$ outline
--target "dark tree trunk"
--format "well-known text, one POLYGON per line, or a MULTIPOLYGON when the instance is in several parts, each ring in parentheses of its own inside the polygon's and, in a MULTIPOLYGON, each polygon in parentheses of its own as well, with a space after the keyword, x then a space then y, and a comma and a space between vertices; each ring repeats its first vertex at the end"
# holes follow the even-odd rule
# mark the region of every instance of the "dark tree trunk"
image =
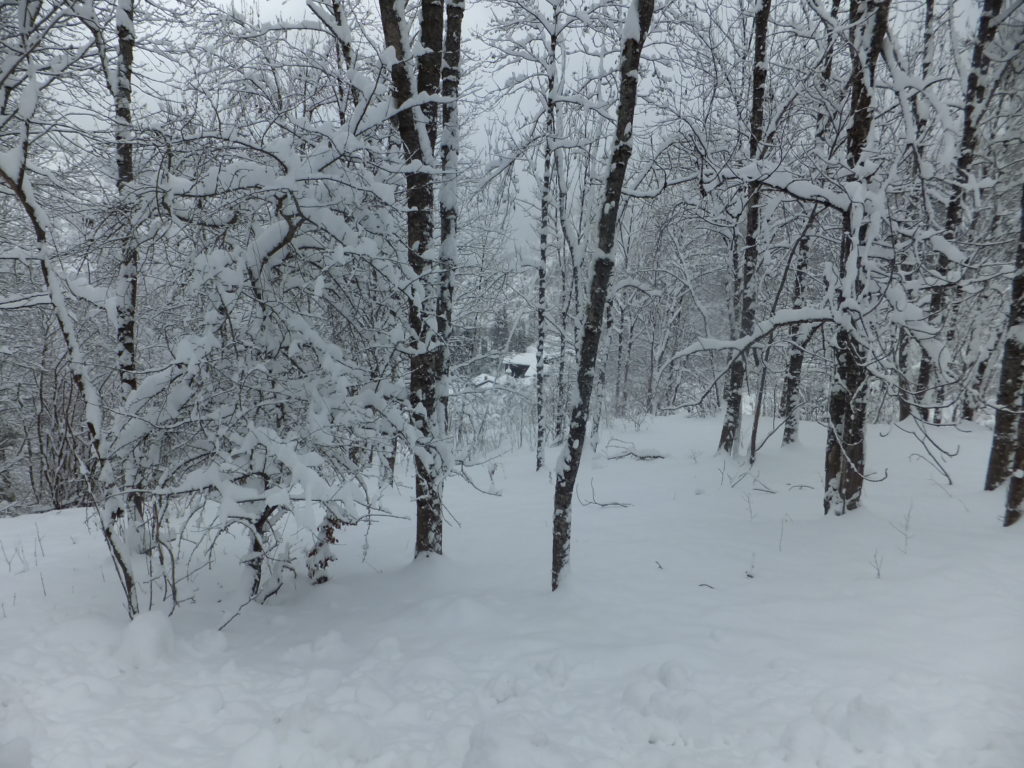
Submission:
MULTIPOLYGON (((1024 467, 1024 452, 1018 443, 1015 460, 1019 470, 1011 478, 1008 487, 1006 505, 1003 522, 1004 527, 1008 527, 1018 522, 1024 514, 1024 480, 1019 475, 1020 468, 1024 467)), ((1020 434, 1017 439, 1024 439, 1024 434, 1020 434)))
POLYGON ((435 365, 438 375, 439 399, 443 408, 439 422, 446 433, 449 425, 448 402, 450 363, 447 343, 452 330, 454 290, 454 276, 457 258, 457 212, 458 166, 460 129, 458 107, 460 76, 462 23, 464 15, 464 0, 445 0, 445 34, 441 76, 442 114, 442 127, 440 147, 440 160, 442 175, 439 198, 440 230, 440 263, 441 269, 438 302, 436 310, 439 342, 435 351, 436 356, 435 365))
MULTIPOLYGON (((445 0, 423 0, 420 11, 420 37, 419 42, 422 49, 417 58, 417 94, 435 97, 440 93, 444 46, 445 24, 445 0)), ((428 147, 424 147, 425 153, 437 146, 438 122, 438 103, 436 98, 427 98, 420 107, 426 122, 428 147)))
MULTIPOLYGON (((969 173, 977 147, 977 132, 981 109, 986 98, 987 90, 986 78, 990 63, 987 49, 994 39, 998 26, 994 21, 1002 11, 1002 0, 983 0, 964 98, 963 124, 956 167, 956 178, 947 204, 943 233, 947 242, 954 243, 963 218, 963 199, 969 180, 969 173)), ((923 404, 928 397, 929 391, 936 387, 932 380, 934 376, 934 361, 923 348, 916 390, 917 401, 921 403, 922 419, 927 417, 928 407, 923 404)), ((949 286, 941 283, 933 288, 929 301, 929 314, 934 322, 940 322, 946 309, 949 286)), ((952 266, 945 251, 939 250, 937 256, 936 271, 939 281, 947 281, 952 266)), ((941 388, 937 388, 936 405, 940 405, 943 398, 941 388)), ((951 324, 947 334, 947 342, 951 341, 955 332, 951 324)))
POLYGON ((433 200, 431 177, 427 174, 415 173, 407 176, 407 193, 411 208, 407 220, 410 264, 421 279, 417 294, 410 300, 409 323, 418 348, 411 361, 409 394, 412 423, 415 429, 417 442, 414 448, 415 484, 417 515, 415 555, 442 554, 442 496, 443 468, 437 450, 437 389, 439 374, 435 345, 442 343, 434 334, 430 320, 427 274, 428 262, 423 256, 433 235, 431 212, 433 200))
POLYGON ((569 430, 555 484, 553 524, 552 591, 558 588, 562 572, 569 561, 572 498, 584 446, 595 370, 601 336, 610 279, 614 264, 612 253, 614 246, 618 214, 626 173, 632 150, 632 131, 637 95, 641 53, 654 11, 654 0, 635 0, 635 6, 631 7, 625 23, 629 28, 633 12, 637 13, 635 35, 624 34, 620 65, 620 88, 613 151, 606 181, 604 198, 598 222, 597 244, 582 339, 577 377, 577 392, 569 423, 569 430))
POLYGON ((864 427, 865 407, 863 386, 865 381, 864 370, 865 358, 863 346, 848 330, 841 328, 836 332, 833 344, 835 367, 829 398, 829 426, 826 445, 826 478, 824 504, 825 514, 841 515, 856 508, 859 504, 864 474, 864 427))
MULTIPOLYGON (((275 507, 266 505, 259 517, 253 522, 250 531, 250 550, 245 562, 252 572, 250 584, 250 597, 262 601, 270 596, 278 590, 272 588, 267 594, 260 595, 263 584, 263 576, 267 555, 266 537, 275 507)), ((265 483, 262 489, 258 489, 265 493, 266 489, 265 483)))
MULTIPOLYGON (((569 372, 567 355, 570 345, 575 350, 575 340, 570 327, 570 311, 569 296, 570 290, 568 266, 565 262, 567 253, 569 258, 573 258, 573 250, 563 247, 559 250, 560 264, 560 290, 559 353, 557 372, 557 397, 555 408, 554 438, 560 442, 564 437, 566 426, 565 421, 568 408, 569 372)), ((564 216, 565 210, 560 205, 559 216, 564 216)), ((567 236, 562 243, 567 245, 567 236)))
MULTIPOLYGON (((417 517, 415 549, 416 556, 442 553, 442 496, 444 473, 443 461, 436 444, 440 430, 437 422, 438 388, 443 378, 443 352, 439 354, 437 348, 445 343, 438 333, 437 299, 432 281, 428 253, 434 234, 433 210, 434 202, 433 176, 429 171, 413 170, 406 173, 407 235, 407 260, 418 279, 411 289, 408 317, 415 348, 411 361, 409 394, 411 419, 416 435, 414 453, 417 517)), ((433 148, 437 137, 437 99, 428 99, 420 108, 426 123, 425 145, 410 100, 418 93, 436 97, 440 88, 444 31, 444 5, 442 0, 427 0, 421 8, 420 43, 423 51, 417 58, 416 91, 414 95, 399 11, 392 0, 379 0, 385 44, 394 49, 395 60, 391 67, 392 91, 396 108, 393 123, 401 139, 406 162, 413 167, 424 168, 434 164, 433 148)))
POLYGON ((316 532, 313 545, 307 554, 307 571, 310 581, 316 585, 325 583, 329 580, 328 567, 336 558, 331 547, 339 543, 337 532, 341 527, 355 524, 348 514, 347 510, 340 502, 336 505, 328 507, 323 518, 316 532))
POLYGON ((613 403, 614 412, 616 416, 621 416, 624 411, 623 397, 626 390, 628 371, 628 360, 631 355, 632 336, 633 326, 629 326, 629 344, 626 343, 626 312, 620 303, 619 314, 619 322, 617 328, 617 338, 615 388, 613 403))
MULTIPOLYGON (((766 387, 768 369, 767 365, 766 352, 760 363, 760 371, 758 387, 753 411, 752 418, 750 441, 748 453, 748 462, 751 466, 755 463, 758 449, 758 435, 766 387)), ((771 344, 771 335, 768 338, 768 344, 771 344)))
POLYGON ((912 415, 911 400, 911 382, 908 374, 909 360, 910 339, 906 329, 901 327, 897 331, 897 373, 899 381, 898 394, 898 420, 902 422, 912 415))
MULTIPOLYGON (((536 381, 536 470, 541 470, 545 463, 545 447, 546 441, 544 411, 545 407, 545 391, 544 387, 545 365, 545 297, 547 237, 546 230, 548 213, 546 204, 542 201, 540 248, 537 281, 537 312, 536 381)), ((545 177, 547 177, 548 158, 545 156, 545 177)))
MULTIPOLYGON (((718 448, 720 452, 732 454, 736 451, 738 444, 737 436, 742 424, 742 399, 746 369, 745 361, 742 355, 737 354, 730 363, 723 396, 725 410, 718 448)), ((742 336, 742 330, 737 335, 742 336)))
MULTIPOLYGON (((857 299, 864 288, 862 260, 859 253, 865 234, 865 224, 855 229, 851 212, 847 209, 843 217, 843 237, 839 261, 839 279, 835 297, 837 309, 847 312, 848 323, 840 324, 833 341, 834 372, 829 399, 829 428, 826 442, 824 512, 840 515, 859 507, 864 480, 866 400, 866 350, 852 330, 861 322, 856 313, 844 309, 845 299, 857 299), (855 296, 844 296, 844 285, 851 285, 855 296)), ((850 182, 864 181, 859 175, 860 161, 870 135, 874 114, 873 98, 875 69, 887 28, 889 0, 853 0, 850 10, 852 35, 851 56, 851 122, 847 137, 847 162, 851 170, 850 182)))
MULTIPOLYGON (((799 392, 806 347, 814 331, 802 337, 802 329, 794 324, 789 331, 789 353, 784 380, 781 415, 784 421, 783 445, 796 444, 799 434, 799 392)), ((810 242, 808 233, 818 211, 815 207, 797 246, 800 254, 795 272, 792 303, 793 309, 802 309, 806 303, 804 282, 808 273, 810 242)), ((819 86, 823 94, 828 94, 831 90, 836 38, 835 28, 833 24, 825 27, 826 41, 819 81, 819 86)), ((826 136, 828 125, 827 105, 821 104, 816 117, 815 138, 818 146, 831 157, 834 151, 827 149, 826 136)), ((838 17, 840 0, 833 0, 829 19, 835 21, 838 17)))
POLYGON ((543 157, 542 193, 541 197, 539 258, 537 282, 537 336, 536 359, 536 409, 537 429, 536 452, 536 470, 542 469, 545 462, 544 456, 546 440, 544 415, 545 407, 545 384, 546 286, 549 241, 552 232, 551 221, 553 210, 553 175, 555 156, 556 104, 555 99, 557 54, 560 8, 556 6, 553 15, 547 62, 547 94, 545 114, 545 143, 543 157))
MULTIPOLYGON (((1015 472, 1024 469, 1024 453, 1019 449, 1024 423, 1024 185, 1021 192, 1021 220, 1015 264, 1015 273, 1012 281, 1008 321, 1008 329, 1004 343, 997 398, 993 439, 984 487, 988 490, 993 490, 1007 480, 1015 472)), ((1007 503, 1007 515, 1012 507, 1019 517, 1022 508, 1019 499, 1013 504, 1007 503)), ((1012 492, 1019 495, 1022 491, 1018 488, 1012 492)))
MULTIPOLYGON (((758 261, 758 236, 760 224, 761 183, 755 180, 749 184, 746 214, 745 239, 741 262, 737 267, 734 277, 736 281, 735 300, 739 337, 745 337, 753 331, 755 316, 755 277, 758 261)), ((767 76, 767 46, 768 28, 771 10, 771 0, 761 0, 754 17, 754 58, 752 66, 752 92, 749 146, 750 160, 757 160, 763 139, 767 76)), ((745 357, 737 355, 730 364, 725 393, 725 411, 718 450, 727 453, 734 453, 737 449, 742 417, 742 394, 746 371, 745 357)))
MULTIPOLYGON (((344 125, 347 121, 347 104, 350 98, 342 72, 353 70, 354 60, 351 39, 351 32, 340 0, 331 0, 331 12, 334 26, 332 30, 335 60, 335 65, 337 73, 337 103, 339 124, 344 125)), ((358 92, 352 89, 351 96, 352 103, 358 104, 358 92)))
MULTIPOLYGON (((804 341, 801 337, 801 329, 799 325, 793 325, 789 331, 789 353, 783 387, 781 415, 784 421, 783 445, 791 445, 797 441, 799 430, 799 393, 804 355, 804 341)), ((808 245, 806 234, 799 243, 800 255, 795 271, 792 300, 793 309, 803 309, 805 302, 803 284, 808 267, 807 256, 808 245)))
POLYGON ((563 325, 559 329, 559 356, 557 370, 557 394, 555 406, 555 418, 554 431, 555 439, 561 440, 564 432, 564 413, 567 407, 566 361, 566 333, 563 325))
POLYGON ((568 409, 568 391, 570 386, 571 370, 567 360, 567 349, 577 350, 579 346, 578 324, 579 310, 579 299, 578 290, 579 282, 577 254, 569 224, 566 182, 563 176, 565 169, 558 166, 558 156, 556 152, 554 170, 558 184, 558 219, 561 224, 563 234, 562 243, 565 247, 559 251, 561 266, 560 272, 561 290, 561 314, 559 332, 558 399, 555 409, 556 418, 555 431, 558 441, 564 437, 566 428, 565 420, 568 409))
POLYGON ((850 368, 842 372, 846 389, 850 393, 846 425, 844 434, 846 439, 844 450, 845 465, 840 484, 840 494, 844 511, 852 511, 860 506, 866 469, 865 463, 866 455, 865 445, 866 429, 867 397, 866 351, 858 339, 852 336, 850 353, 846 358, 850 368))

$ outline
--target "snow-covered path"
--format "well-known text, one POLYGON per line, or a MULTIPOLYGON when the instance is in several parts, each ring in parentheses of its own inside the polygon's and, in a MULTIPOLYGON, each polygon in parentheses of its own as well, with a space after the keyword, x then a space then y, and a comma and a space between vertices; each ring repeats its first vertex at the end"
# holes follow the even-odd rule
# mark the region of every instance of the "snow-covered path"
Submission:
POLYGON ((888 480, 867 487, 867 508, 838 520, 820 515, 820 433, 807 426, 804 446, 766 449, 753 473, 712 453, 717 424, 676 418, 660 420, 621 439, 666 455, 661 461, 612 460, 603 449, 586 467, 579 486, 584 499, 630 506, 579 505, 575 514, 572 574, 561 593, 549 595, 551 479, 531 472, 528 454, 509 456, 495 478, 502 497, 483 496, 452 479, 445 559, 408 564, 413 532, 409 521, 381 521, 371 530, 368 560, 361 562, 362 535, 350 535, 329 585, 313 588, 300 583, 264 608, 249 607, 220 633, 215 628, 237 609, 241 591, 211 589, 170 617, 148 613, 126 628, 102 544, 75 510, 0 521, 0 767, 5 768, 188 768, 426 767, 506 768, 674 766, 823 766, 827 768, 1017 768, 1024 763, 1024 658, 1019 643, 1024 631, 1024 532, 998 528, 999 496, 977 492, 990 433, 941 432, 938 438, 963 450, 948 466, 956 484, 946 488, 939 472, 914 457, 915 443, 904 434, 875 432, 869 448, 873 470, 889 469, 888 480))

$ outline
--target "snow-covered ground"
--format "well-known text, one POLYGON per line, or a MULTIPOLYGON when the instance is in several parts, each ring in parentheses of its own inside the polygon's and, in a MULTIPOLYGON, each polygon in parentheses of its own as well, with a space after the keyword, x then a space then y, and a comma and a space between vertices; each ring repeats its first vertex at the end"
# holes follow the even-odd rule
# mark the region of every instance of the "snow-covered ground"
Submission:
MULTIPOLYGON (((233 582, 204 592, 169 618, 149 612, 127 627, 104 547, 79 510, 0 520, 0 768, 334 768, 343 766, 509 768, 685 766, 689 768, 799 766, 886 768, 1020 768, 1024 763, 1024 528, 1000 529, 1001 495, 979 492, 990 433, 937 430, 937 440, 961 451, 945 465, 955 484, 917 455, 925 453, 913 439, 893 429, 875 429, 869 444, 869 467, 886 480, 868 485, 866 508, 839 520, 821 515, 822 430, 806 424, 801 447, 781 449, 774 438, 752 472, 713 453, 718 424, 672 417, 615 433, 639 453, 661 452, 663 460, 611 459, 623 446, 602 447, 583 467, 579 495, 589 503, 575 510, 572 572, 559 594, 549 594, 551 476, 534 473, 527 453, 508 456, 494 475, 501 497, 480 495, 455 478, 449 482, 450 523, 444 559, 410 564, 413 527, 407 519, 375 522, 364 562, 362 532, 347 532, 330 584, 314 588, 299 580, 265 607, 248 607, 220 633, 215 629, 238 608, 243 592, 233 582)), ((224 562, 225 576, 241 570, 224 562)))

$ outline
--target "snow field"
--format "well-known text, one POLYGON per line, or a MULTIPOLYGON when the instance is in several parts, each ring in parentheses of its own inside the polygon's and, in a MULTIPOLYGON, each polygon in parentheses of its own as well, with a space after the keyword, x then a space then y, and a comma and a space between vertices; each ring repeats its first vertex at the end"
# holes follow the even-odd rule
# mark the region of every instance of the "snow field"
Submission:
POLYGON ((936 439, 962 450, 945 465, 955 485, 919 458, 915 440, 888 427, 872 429, 868 466, 886 480, 866 487, 866 507, 839 520, 821 516, 821 430, 805 424, 804 445, 783 449, 771 441, 753 470, 712 453, 719 424, 671 417, 614 436, 664 460, 612 459, 604 446, 584 463, 575 510, 572 571, 560 593, 548 594, 552 478, 533 472, 528 452, 508 456, 494 477, 501 497, 481 496, 456 478, 449 481, 445 558, 410 564, 412 522, 382 519, 372 526, 367 562, 362 562, 363 533, 345 530, 330 584, 315 588, 298 581, 265 607, 248 606, 221 632, 215 631, 244 600, 240 570, 227 556, 200 578, 195 604, 182 605, 173 616, 145 613, 127 627, 103 543, 77 510, 0 521, 0 768, 248 768, 451 767, 479 768, 817 766, 828 768, 1017 768, 1024 763, 1024 687, 1021 531, 999 528, 1001 495, 979 492, 990 432, 938 430, 936 439))

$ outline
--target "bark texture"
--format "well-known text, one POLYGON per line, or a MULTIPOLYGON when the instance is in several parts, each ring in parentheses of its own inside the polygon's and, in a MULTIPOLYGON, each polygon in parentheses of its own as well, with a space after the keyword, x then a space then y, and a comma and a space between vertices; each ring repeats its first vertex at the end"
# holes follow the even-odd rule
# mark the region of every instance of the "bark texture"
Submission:
POLYGON ((463 0, 445 0, 445 30, 441 80, 442 109, 440 150, 441 176, 439 200, 440 230, 440 280, 438 302, 436 311, 439 338, 441 342, 437 347, 435 365, 439 372, 439 396, 442 407, 440 422, 448 431, 448 400, 450 361, 448 342, 452 329, 454 292, 454 275, 457 259, 458 202, 457 197, 460 123, 458 107, 461 67, 461 47, 462 25, 465 6, 463 0))
MULTIPOLYGON (((1020 449, 1024 419, 1024 185, 1021 191, 1021 219, 1008 316, 1008 329, 1004 343, 997 398, 993 439, 985 481, 985 490, 994 490, 1024 466, 1024 454, 1020 449)), ((1009 519, 1011 506, 1014 510, 1018 519, 1022 509, 1019 496, 1013 504, 1007 503, 1007 514, 1009 519)), ((1013 491, 1019 495, 1022 491, 1018 488, 1013 491)))
POLYGON ((568 563, 570 550, 572 498, 584 446, 597 358, 601 337, 611 275, 614 264, 612 253, 615 242, 617 220, 627 168, 632 152, 632 125, 637 98, 640 57, 654 11, 654 0, 635 0, 627 16, 627 25, 632 17, 637 21, 635 36, 625 36, 620 61, 620 88, 613 151, 605 185, 605 192, 598 222, 597 243, 581 345, 576 397, 570 418, 566 443, 556 479, 554 498, 553 531, 553 549, 551 579, 552 590, 558 590, 562 573, 568 563))
MULTIPOLYGON (((799 393, 804 357, 805 340, 801 338, 801 326, 793 325, 789 332, 789 353, 783 387, 781 415, 785 424, 783 435, 783 446, 797 443, 799 430, 799 393)), ((801 239, 799 259, 795 269, 792 299, 792 307, 797 311, 805 306, 804 287, 804 279, 808 268, 807 255, 807 240, 806 235, 801 239)))
MULTIPOLYGON (((964 107, 962 129, 956 165, 955 179, 946 208, 943 231, 945 239, 951 243, 955 242, 963 219, 963 203, 969 180, 969 174, 977 148, 980 111, 987 97, 987 76, 990 65, 989 49, 999 25, 995 22, 1002 10, 1003 0, 983 0, 964 96, 964 107)), ((939 322, 946 309, 950 287, 949 276, 953 266, 946 252, 938 250, 936 266, 936 277, 940 282, 932 291, 929 301, 929 312, 934 322, 939 322)), ((931 391, 936 390, 935 406, 941 404, 943 397, 933 380, 935 376, 935 362, 923 348, 916 389, 916 397, 921 406, 921 418, 927 418, 929 409, 925 404, 931 391)), ((947 341, 952 339, 953 329, 949 329, 947 341)))
MULTIPOLYGON (((847 299, 856 300, 864 289, 863 268, 861 249, 867 225, 858 223, 851 206, 843 214, 843 234, 835 299, 838 311, 844 316, 833 338, 834 371, 828 404, 829 426, 826 446, 824 512, 840 515, 859 507, 864 482, 866 399, 866 351, 855 331, 861 320, 856 311, 847 308, 847 299)), ((875 71, 887 27, 890 0, 854 0, 849 11, 852 35, 851 98, 851 121, 847 136, 847 163, 850 170, 850 184, 866 183, 860 163, 870 136, 874 115, 873 103, 875 71)))
POLYGON ((545 462, 544 449, 546 441, 544 413, 545 407, 545 346, 546 324, 546 289, 548 253, 553 228, 550 223, 554 212, 554 178, 556 115, 556 71, 560 6, 555 6, 549 42, 546 77, 547 85, 545 116, 545 144, 544 149, 539 241, 539 258, 537 282, 537 338, 536 361, 536 417, 537 421, 536 470, 542 469, 545 462))
MULTIPOLYGON (((748 336, 753 330, 755 318, 755 276, 759 259, 758 240, 762 191, 760 182, 756 180, 748 184, 744 245, 741 257, 736 265, 734 303, 736 310, 739 337, 748 336)), ((751 161, 758 158, 764 134, 767 75, 767 49, 768 27, 771 10, 771 0, 761 0, 754 17, 754 57, 752 69, 752 91, 749 144, 748 148, 751 161)), ((732 453, 736 451, 742 418, 742 396, 746 370, 746 361, 743 355, 737 355, 730 364, 724 397, 725 413, 718 447, 721 452, 732 453)))
POLYGON ((395 59, 390 69, 395 110, 393 123, 400 137, 406 162, 410 169, 406 172, 407 234, 407 261, 417 279, 411 289, 408 317, 414 348, 411 358, 409 395, 412 424, 416 433, 414 452, 417 517, 415 549, 416 556, 442 553, 443 514, 442 501, 444 466, 438 443, 444 426, 438 423, 438 390, 443 381, 443 352, 437 352, 445 343, 438 330, 444 323, 443 300, 438 299, 432 260, 429 253, 434 234, 433 212, 435 199, 432 166, 436 166, 434 152, 438 129, 437 97, 440 91, 444 40, 444 5, 442 0, 427 0, 421 8, 419 44, 422 50, 414 64, 409 59, 407 26, 404 17, 406 6, 401 0, 379 0, 385 43, 395 51, 395 59), (418 93, 430 97, 418 109, 409 103, 418 93))

